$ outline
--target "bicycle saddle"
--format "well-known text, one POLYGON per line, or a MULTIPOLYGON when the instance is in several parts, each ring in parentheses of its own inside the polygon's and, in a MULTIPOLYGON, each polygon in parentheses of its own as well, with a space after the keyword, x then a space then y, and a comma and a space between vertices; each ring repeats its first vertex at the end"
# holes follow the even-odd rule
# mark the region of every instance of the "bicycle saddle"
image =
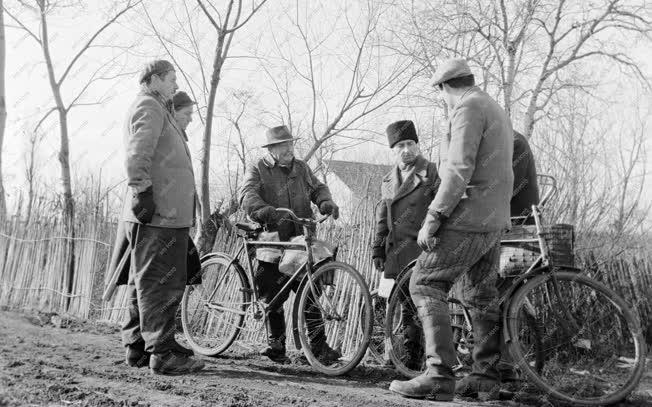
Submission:
POLYGON ((250 233, 254 233, 262 231, 262 227, 258 224, 257 223, 237 222, 235 226, 239 229, 245 232, 250 233))

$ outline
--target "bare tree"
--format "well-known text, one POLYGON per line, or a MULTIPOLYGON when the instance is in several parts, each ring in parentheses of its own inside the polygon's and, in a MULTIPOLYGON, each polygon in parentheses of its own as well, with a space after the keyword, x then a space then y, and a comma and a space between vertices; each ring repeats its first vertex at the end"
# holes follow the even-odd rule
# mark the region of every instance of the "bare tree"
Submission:
POLYGON ((215 30, 216 42, 213 60, 205 118, 205 125, 202 144, 203 148, 200 160, 200 186, 199 190, 200 210, 200 220, 197 230, 197 242, 200 253, 204 253, 212 248, 211 242, 214 241, 214 232, 218 228, 209 226, 208 222, 215 222, 211 220, 210 203, 210 181, 209 172, 212 130, 216 93, 220 80, 222 69, 227 58, 232 41, 236 32, 250 21, 267 0, 253 1, 248 12, 244 10, 244 0, 229 0, 225 10, 221 14, 210 1, 196 0, 208 20, 215 30))
MULTIPOLYGON (((75 235, 74 202, 71 177, 68 121, 70 110, 76 106, 87 105, 80 100, 93 82, 100 79, 111 79, 116 78, 101 75, 107 64, 113 63, 115 59, 109 61, 96 70, 91 77, 72 99, 68 104, 63 101, 62 88, 74 67, 78 64, 82 57, 93 45, 100 35, 118 19, 142 1, 128 1, 123 7, 94 32, 68 62, 60 75, 56 75, 51 50, 52 45, 49 31, 48 16, 59 8, 66 7, 64 3, 47 0, 35 0, 35 7, 25 1, 19 2, 25 11, 35 12, 38 16, 39 28, 38 35, 28 27, 28 23, 21 20, 3 5, 3 10, 18 24, 18 28, 26 32, 39 46, 42 52, 47 71, 49 83, 56 107, 51 108, 38 123, 34 131, 36 133, 43 122, 51 113, 57 111, 60 134, 60 147, 58 157, 61 168, 64 203, 64 219, 69 237, 67 248, 70 254, 67 275, 63 278, 67 281, 68 294, 72 293, 75 273, 75 235)), ((69 296, 65 303, 70 304, 69 296)), ((93 102, 97 104, 101 102, 93 102)))
POLYGON ((611 63, 632 73, 647 85, 648 81, 633 57, 626 52, 626 43, 638 37, 648 40, 651 28, 650 9, 641 1, 610 0, 571 2, 564 0, 521 0, 508 2, 503 0, 458 2, 450 0, 435 3, 424 1, 409 0, 403 6, 412 29, 407 31, 423 44, 417 55, 424 64, 430 64, 435 55, 463 56, 473 61, 483 69, 481 75, 485 83, 489 82, 502 97, 505 108, 510 115, 517 106, 520 110, 524 135, 529 138, 537 121, 544 117, 555 94, 571 88, 585 89, 589 81, 576 75, 572 81, 564 74, 577 63, 611 63))
POLYGON ((356 4, 357 9, 351 10, 347 3, 332 20, 342 22, 341 40, 334 49, 327 46, 333 31, 332 21, 323 21, 323 16, 313 10, 322 7, 321 3, 296 3, 294 9, 286 14, 294 40, 283 42, 275 37, 276 55, 283 62, 280 72, 269 67, 266 60, 263 67, 280 101, 279 117, 288 124, 294 134, 308 133, 303 159, 309 160, 316 156, 319 167, 323 167, 324 158, 332 154, 333 148, 350 147, 364 143, 376 138, 378 133, 370 130, 364 126, 365 120, 381 113, 406 90, 409 85, 425 69, 414 65, 412 60, 398 55, 388 55, 382 36, 381 21, 389 7, 372 1, 356 4), (291 96, 296 93, 310 96, 307 100, 291 96), (324 32, 316 33, 312 27, 321 27, 324 32), (337 77, 326 80, 334 71, 337 77), (337 143, 331 143, 337 137, 337 143))
MULTIPOLYGON (((6 216, 7 211, 2 169, 2 156, 4 136, 6 125, 7 113, 5 91, 5 66, 6 44, 5 33, 4 12, 0 10, 0 221, 3 221, 6 216)), ((0 0, 0 7, 4 8, 3 4, 3 0, 0 0)))

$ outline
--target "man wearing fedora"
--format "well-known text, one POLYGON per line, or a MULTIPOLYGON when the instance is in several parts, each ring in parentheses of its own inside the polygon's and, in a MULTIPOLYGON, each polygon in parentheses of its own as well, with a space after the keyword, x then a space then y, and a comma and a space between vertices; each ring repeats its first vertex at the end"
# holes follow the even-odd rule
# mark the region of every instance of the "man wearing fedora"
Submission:
POLYGON ((204 363, 191 357, 188 350, 180 347, 174 339, 176 312, 184 291, 187 278, 189 228, 194 224, 193 198, 195 194, 194 178, 190 155, 181 129, 174 118, 171 99, 177 89, 175 69, 169 61, 157 60, 147 64, 140 75, 141 91, 129 109, 125 129, 126 165, 128 188, 124 201, 122 219, 130 256, 129 283, 133 285, 130 294, 128 318, 122 327, 122 339, 126 349, 127 365, 140 367, 148 365, 153 373, 172 375, 194 372, 203 369, 204 363))
MULTIPOLYGON (((381 200, 376 211, 376 225, 372 251, 373 266, 387 279, 396 279, 404 268, 417 258, 422 251, 417 242, 417 233, 422 224, 427 212, 429 204, 435 196, 439 183, 436 165, 428 161, 421 155, 417 133, 413 121, 403 120, 390 124, 386 130, 389 146, 397 162, 383 178, 381 188, 381 200)), ((405 340, 404 345, 408 358, 406 364, 410 369, 420 370, 421 342, 420 331, 416 325, 411 305, 403 308, 402 328, 405 340)))
POLYGON ((454 393, 469 397, 492 398, 497 396, 499 388, 498 374, 495 366, 500 357, 500 333, 501 327, 497 305, 496 279, 498 274, 501 235, 510 225, 510 201, 513 185, 512 161, 513 145, 513 131, 509 119, 499 104, 475 85, 475 81, 467 62, 462 59, 451 59, 443 63, 434 74, 432 85, 438 88, 449 109, 449 131, 440 144, 439 176, 441 183, 418 235, 417 242, 424 249, 415 266, 410 283, 410 292, 423 327, 428 368, 423 374, 409 381, 392 381, 390 390, 406 397, 424 398, 430 397, 443 401, 452 401, 454 393), (452 368, 456 362, 447 298, 451 285, 464 275, 461 301, 470 309, 474 338, 472 373, 456 384, 452 368))
MULTIPOLYGON (((267 143, 261 147, 268 148, 268 154, 249 168, 239 195, 240 205, 251 219, 264 225, 268 231, 278 231, 280 241, 288 241, 293 237, 303 234, 302 226, 277 216, 276 208, 289 208, 299 217, 309 218, 313 216, 311 202, 317 206, 321 214, 331 214, 335 220, 339 215, 339 208, 333 201, 328 187, 317 179, 306 162, 294 157, 294 138, 286 126, 278 126, 266 130, 267 143)), ((285 320, 282 302, 279 307, 268 314, 268 348, 260 353, 281 364, 287 362, 285 343, 285 320)), ((260 261, 254 277, 255 283, 263 300, 269 303, 289 279, 279 272, 278 264, 260 261)), ((310 334, 313 342, 313 348, 317 356, 329 359, 339 359, 339 354, 327 345, 323 324, 318 324, 320 328, 310 334)))

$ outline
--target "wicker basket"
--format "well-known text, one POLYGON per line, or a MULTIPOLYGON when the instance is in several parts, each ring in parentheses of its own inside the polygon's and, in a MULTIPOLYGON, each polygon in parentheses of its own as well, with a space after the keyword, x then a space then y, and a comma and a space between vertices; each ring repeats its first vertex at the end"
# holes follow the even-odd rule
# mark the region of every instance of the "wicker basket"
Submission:
MULTIPOLYGON (((501 247, 500 274, 503 277, 516 275, 521 273, 528 269, 536 260, 540 254, 540 251, 535 226, 515 226, 503 236, 502 240, 536 240, 531 242, 508 243, 502 242, 501 247)), ((556 224, 554 225, 544 226, 543 236, 548 244, 551 259, 554 266, 574 266, 574 229, 572 225, 562 224, 556 224)))
POLYGON ((575 265, 574 247, 575 239, 574 226, 567 224, 554 224, 544 228, 543 236, 548 244, 549 252, 553 266, 565 266, 574 267, 575 265))

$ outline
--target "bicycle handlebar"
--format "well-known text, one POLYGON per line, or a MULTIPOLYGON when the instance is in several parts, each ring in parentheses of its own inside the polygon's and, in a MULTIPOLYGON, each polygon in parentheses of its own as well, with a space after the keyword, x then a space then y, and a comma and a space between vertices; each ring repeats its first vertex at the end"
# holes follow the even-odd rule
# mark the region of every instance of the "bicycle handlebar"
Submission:
POLYGON ((290 220, 300 224, 309 225, 316 225, 321 223, 331 216, 330 215, 326 215, 319 219, 301 218, 297 217, 297 215, 291 210, 287 208, 276 208, 276 212, 279 214, 285 214, 290 216, 290 220))

